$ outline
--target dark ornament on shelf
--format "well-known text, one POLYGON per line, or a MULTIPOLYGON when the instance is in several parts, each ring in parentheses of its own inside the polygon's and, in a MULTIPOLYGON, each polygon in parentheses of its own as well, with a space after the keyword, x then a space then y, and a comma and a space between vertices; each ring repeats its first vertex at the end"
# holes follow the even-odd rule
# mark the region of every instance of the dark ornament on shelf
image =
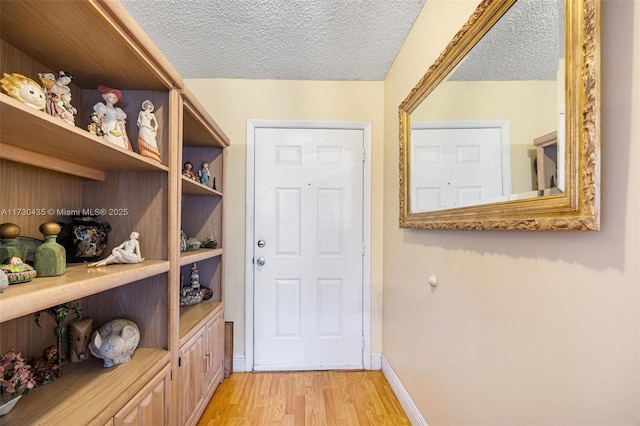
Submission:
POLYGON ((74 216, 71 224, 62 224, 63 230, 59 235, 57 240, 65 249, 68 263, 77 263, 94 261, 100 258, 107 247, 108 239, 108 234, 111 230, 111 226, 106 222, 96 222, 95 216, 74 216))

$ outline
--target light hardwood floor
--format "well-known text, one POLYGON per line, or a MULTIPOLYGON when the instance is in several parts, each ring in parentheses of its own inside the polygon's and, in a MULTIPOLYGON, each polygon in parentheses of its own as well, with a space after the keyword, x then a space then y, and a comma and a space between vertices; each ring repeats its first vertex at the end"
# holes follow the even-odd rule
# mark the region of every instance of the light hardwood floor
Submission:
POLYGON ((381 371, 306 371, 299 372, 234 373, 219 386, 199 422, 197 426, 226 425, 317 425, 335 426, 386 425, 411 425, 381 371))

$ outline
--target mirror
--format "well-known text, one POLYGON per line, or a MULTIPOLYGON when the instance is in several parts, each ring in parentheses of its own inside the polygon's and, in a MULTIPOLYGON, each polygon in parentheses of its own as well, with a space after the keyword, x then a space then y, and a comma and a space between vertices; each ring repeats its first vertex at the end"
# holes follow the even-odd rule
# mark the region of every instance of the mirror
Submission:
POLYGON ((404 228, 437 229, 573 230, 598 230, 599 223, 599 0, 484 0, 399 107, 400 125, 400 226, 404 228))

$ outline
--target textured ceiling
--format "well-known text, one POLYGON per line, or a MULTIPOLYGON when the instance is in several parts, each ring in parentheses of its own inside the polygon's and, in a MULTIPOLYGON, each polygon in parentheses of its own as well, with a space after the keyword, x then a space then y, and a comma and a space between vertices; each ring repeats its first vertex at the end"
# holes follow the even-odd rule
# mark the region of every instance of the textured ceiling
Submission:
POLYGON ((383 80, 426 0, 120 0, 125 7, 184 78, 288 79, 293 80, 383 80))
POLYGON ((563 0, 518 0, 480 41, 457 68, 450 78, 452 80, 469 80, 473 81, 488 80, 498 81, 521 80, 556 80, 559 61, 564 55, 564 25, 563 0))
MULTIPOLYGON (((120 0, 126 8, 184 78, 280 79, 295 80, 383 80, 426 0, 120 0)), ((559 57, 563 57, 563 0, 519 0, 470 53, 451 78, 455 80, 555 80, 559 57)))

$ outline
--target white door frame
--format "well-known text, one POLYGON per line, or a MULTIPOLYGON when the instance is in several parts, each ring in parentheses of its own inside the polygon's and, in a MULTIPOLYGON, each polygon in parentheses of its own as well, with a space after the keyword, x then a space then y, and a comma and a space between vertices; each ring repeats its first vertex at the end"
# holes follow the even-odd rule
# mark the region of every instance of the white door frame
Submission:
POLYGON ((362 321, 363 329, 363 367, 367 370, 371 369, 371 236, 370 228, 371 224, 371 122, 288 120, 247 120, 246 175, 245 268, 245 364, 244 371, 253 371, 254 365, 254 276, 253 259, 254 237, 255 160, 254 156, 255 148, 255 128, 336 129, 363 130, 364 138, 363 195, 364 199, 363 212, 363 233, 364 245, 363 268, 363 317, 362 321))

